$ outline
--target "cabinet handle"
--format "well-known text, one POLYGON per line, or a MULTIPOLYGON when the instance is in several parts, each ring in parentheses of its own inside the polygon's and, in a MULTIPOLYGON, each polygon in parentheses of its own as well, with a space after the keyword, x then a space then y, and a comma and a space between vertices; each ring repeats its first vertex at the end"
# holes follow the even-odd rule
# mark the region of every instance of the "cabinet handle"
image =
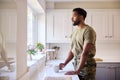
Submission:
POLYGON ((112 69, 112 67, 107 67, 108 69, 112 69))
POLYGON ((112 38, 112 36, 105 36, 105 38, 112 38))
POLYGON ((70 38, 70 36, 65 36, 65 38, 70 38))
POLYGON ((114 66, 109 66, 111 67, 107 67, 110 69, 117 68, 114 66))
POLYGON ((101 67, 96 67, 99 68, 107 68, 104 66, 105 67, 99 66, 101 67))
POLYGON ((108 38, 108 36, 105 36, 105 38, 108 38))
POLYGON ((112 36, 108 36, 111 38, 112 38, 112 36))

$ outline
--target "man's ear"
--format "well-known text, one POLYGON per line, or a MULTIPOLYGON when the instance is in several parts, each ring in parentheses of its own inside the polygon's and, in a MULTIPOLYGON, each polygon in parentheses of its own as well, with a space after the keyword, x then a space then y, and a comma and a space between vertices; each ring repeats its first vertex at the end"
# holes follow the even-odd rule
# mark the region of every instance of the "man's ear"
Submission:
POLYGON ((81 20, 85 19, 84 18, 81 14, 79 18, 81 19, 79 20, 81 20))

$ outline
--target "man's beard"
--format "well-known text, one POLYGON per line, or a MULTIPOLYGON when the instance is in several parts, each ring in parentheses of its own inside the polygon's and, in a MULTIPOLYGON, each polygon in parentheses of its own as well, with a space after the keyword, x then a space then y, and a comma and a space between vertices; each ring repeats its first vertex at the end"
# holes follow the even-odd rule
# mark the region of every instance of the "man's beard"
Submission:
POLYGON ((76 26, 80 24, 80 20, 75 21, 73 22, 73 26, 76 26))

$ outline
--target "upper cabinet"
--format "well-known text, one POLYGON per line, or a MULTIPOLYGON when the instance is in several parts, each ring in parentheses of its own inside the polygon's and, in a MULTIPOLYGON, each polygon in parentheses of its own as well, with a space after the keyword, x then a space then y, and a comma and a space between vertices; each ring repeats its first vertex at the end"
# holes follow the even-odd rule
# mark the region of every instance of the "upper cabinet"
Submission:
POLYGON ((96 32, 97 36, 97 40, 108 40, 109 36, 109 29, 110 27, 108 23, 109 21, 109 17, 107 12, 95 11, 91 13, 91 18, 90 16, 91 20, 91 25, 94 29, 96 32))
POLYGON ((53 11, 48 11, 47 14, 47 43, 69 43, 70 41, 70 37, 72 30, 72 23, 71 19, 72 13, 68 11, 64 10, 55 10, 53 11))
POLYGON ((120 41, 120 34, 119 36, 120 32, 119 29, 120 31, 120 9, 118 13, 117 11, 110 12, 109 17, 109 23, 110 25, 108 26, 112 27, 108 30, 110 31, 109 35, 111 40, 115 40, 120 41))
MULTIPOLYGON (((92 10, 87 10, 88 14, 86 18, 85 22, 92 27, 93 27, 96 32, 97 36, 97 41, 118 41, 116 42, 120 41, 120 30, 119 32, 120 28, 120 21, 119 23, 120 19, 120 11, 119 9, 115 10, 105 9, 90 9, 92 10)), ((72 26, 72 22, 71 20, 72 14, 72 10, 48 10, 47 13, 47 43, 69 43, 70 41, 70 36, 72 32, 75 27, 72 26)))
POLYGON ((119 33, 120 26, 119 28, 120 24, 120 21, 119 23, 120 19, 120 10, 92 10, 94 11, 90 11, 90 15, 88 15, 88 17, 90 21, 89 20, 90 25, 94 28, 97 34, 97 41, 119 41, 120 39, 120 34, 119 36, 120 32, 119 33))
POLYGON ((2 32, 4 40, 6 43, 15 43, 16 41, 16 31, 17 21, 17 17, 16 10, 0 10, 0 31, 2 32))

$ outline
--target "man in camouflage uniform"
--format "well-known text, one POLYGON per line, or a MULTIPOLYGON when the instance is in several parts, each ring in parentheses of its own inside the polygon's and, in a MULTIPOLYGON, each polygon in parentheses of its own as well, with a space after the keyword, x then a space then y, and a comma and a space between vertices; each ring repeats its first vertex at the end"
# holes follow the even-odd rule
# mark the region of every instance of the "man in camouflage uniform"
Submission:
POLYGON ((67 58, 64 63, 60 63, 59 66, 61 70, 64 67, 74 58, 74 65, 75 71, 69 71, 64 74, 68 75, 71 75, 78 74, 78 75, 80 79, 81 80, 95 80, 96 68, 96 63, 94 58, 93 57, 95 56, 96 48, 95 44, 96 40, 96 34, 93 28, 88 25, 84 23, 87 13, 84 9, 80 8, 75 8, 74 10, 73 8, 73 12, 72 21, 74 26, 78 26, 77 27, 73 32, 71 35, 71 48, 69 52, 69 54, 67 58))

